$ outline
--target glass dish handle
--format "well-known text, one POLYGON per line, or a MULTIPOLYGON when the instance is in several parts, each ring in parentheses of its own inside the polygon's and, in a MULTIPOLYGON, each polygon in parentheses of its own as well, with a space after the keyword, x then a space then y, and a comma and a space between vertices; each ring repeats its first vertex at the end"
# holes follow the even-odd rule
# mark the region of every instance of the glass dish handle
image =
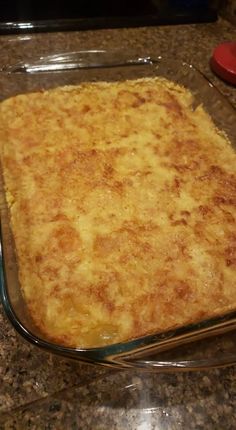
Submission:
POLYGON ((128 65, 148 64, 152 64, 152 59, 147 56, 141 56, 134 54, 127 56, 124 52, 119 51, 111 53, 104 50, 86 50, 84 51, 77 51, 60 53, 52 55, 44 56, 24 62, 21 62, 10 65, 3 66, 0 70, 1 72, 12 73, 29 73, 52 72, 90 68, 107 67, 114 67, 128 65))
POLYGON ((160 372, 186 371, 201 370, 206 370, 228 366, 235 365, 236 363, 236 354, 226 354, 221 357, 215 357, 203 359, 183 360, 160 361, 156 360, 142 360, 130 358, 128 359, 123 358, 118 362, 125 367, 130 367, 136 369, 142 369, 147 371, 160 372))

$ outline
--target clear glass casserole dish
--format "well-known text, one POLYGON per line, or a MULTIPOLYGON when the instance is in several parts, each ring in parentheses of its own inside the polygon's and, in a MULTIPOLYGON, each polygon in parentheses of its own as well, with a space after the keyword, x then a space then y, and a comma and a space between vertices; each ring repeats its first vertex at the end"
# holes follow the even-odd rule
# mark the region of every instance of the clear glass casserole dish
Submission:
MULTIPOLYGON (((204 106, 219 129, 223 130, 234 145, 236 132, 235 110, 230 104, 205 77, 192 66, 182 62, 166 60, 159 58, 138 58, 129 53, 97 51, 84 51, 55 55, 38 59, 27 64, 20 63, 2 68, 0 76, 1 99, 18 94, 56 87, 60 85, 69 85, 92 81, 113 81, 146 77, 162 76, 188 88, 194 96, 193 108, 200 104, 204 106)), ((147 336, 127 342, 96 348, 83 349, 75 348, 69 348, 49 342, 38 330, 32 322, 22 295, 18 279, 16 259, 8 212, 3 187, 3 180, 1 176, 1 285, 0 290, 2 302, 6 313, 16 330, 30 342, 50 352, 81 361, 121 368, 128 367, 143 368, 149 370, 192 370, 232 364, 236 362, 236 353, 225 354, 219 357, 196 358, 178 359, 164 356, 163 360, 144 358, 149 355, 210 336, 223 333, 236 328, 236 311, 229 314, 167 332, 147 336)))

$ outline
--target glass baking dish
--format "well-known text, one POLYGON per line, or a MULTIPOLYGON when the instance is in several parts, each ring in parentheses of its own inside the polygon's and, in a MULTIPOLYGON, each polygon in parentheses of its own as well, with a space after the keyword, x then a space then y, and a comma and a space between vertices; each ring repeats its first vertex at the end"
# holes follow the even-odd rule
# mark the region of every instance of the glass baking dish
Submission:
MULTIPOLYGON (((122 368, 141 368, 154 371, 189 370, 203 369, 236 363, 236 351, 216 356, 213 350, 211 355, 196 357, 196 351, 192 354, 180 358, 170 354, 162 359, 155 358, 147 359, 150 355, 192 342, 194 350, 195 341, 211 336, 215 336, 236 328, 236 311, 228 314, 166 332, 147 336, 126 342, 97 348, 82 349, 76 348, 68 348, 48 341, 38 330, 34 325, 28 313, 26 305, 22 296, 18 280, 16 259, 3 186, 2 173, 1 176, 0 202, 1 206, 1 277, 0 294, 5 311, 9 319, 17 331, 26 339, 32 343, 50 352, 69 358, 85 362, 122 368)), ((138 57, 128 53, 123 53, 116 51, 108 52, 101 50, 92 50, 58 54, 34 59, 30 62, 8 65, 2 68, 0 74, 0 93, 2 99, 18 94, 55 87, 61 85, 69 85, 76 84, 86 81, 113 81, 146 77, 163 76, 190 89, 194 96, 193 109, 201 103, 209 113, 217 126, 227 134, 233 145, 236 145, 236 120, 235 109, 230 104, 206 78, 191 65, 178 61, 148 57, 138 57)))

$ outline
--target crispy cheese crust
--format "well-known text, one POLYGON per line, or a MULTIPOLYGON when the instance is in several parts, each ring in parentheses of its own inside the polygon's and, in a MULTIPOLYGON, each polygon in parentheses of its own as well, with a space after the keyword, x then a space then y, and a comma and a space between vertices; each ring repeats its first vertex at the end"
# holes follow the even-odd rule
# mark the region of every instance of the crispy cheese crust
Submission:
POLYGON ((236 309, 236 155, 229 142, 215 127, 203 108, 191 109, 192 97, 187 90, 164 79, 151 78, 112 83, 90 83, 17 96, 3 102, 0 107, 1 123, 2 165, 18 262, 20 283, 32 318, 43 333, 50 339, 66 346, 93 347, 124 341, 198 321, 236 309))

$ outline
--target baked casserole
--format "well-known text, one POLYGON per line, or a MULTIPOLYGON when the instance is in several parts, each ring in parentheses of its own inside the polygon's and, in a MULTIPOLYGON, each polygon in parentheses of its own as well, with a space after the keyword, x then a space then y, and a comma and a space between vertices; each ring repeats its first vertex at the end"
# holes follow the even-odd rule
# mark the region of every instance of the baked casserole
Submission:
POLYGON ((236 154, 226 136, 217 129, 201 105, 193 109, 193 97, 187 89, 163 78, 145 78, 111 83, 102 82, 88 83, 15 96, 2 102, 0 106, 1 159, 5 187, 16 251, 21 288, 31 316, 38 328, 51 340, 62 345, 74 347, 93 347, 122 342, 150 334, 162 332, 236 310, 236 154))

